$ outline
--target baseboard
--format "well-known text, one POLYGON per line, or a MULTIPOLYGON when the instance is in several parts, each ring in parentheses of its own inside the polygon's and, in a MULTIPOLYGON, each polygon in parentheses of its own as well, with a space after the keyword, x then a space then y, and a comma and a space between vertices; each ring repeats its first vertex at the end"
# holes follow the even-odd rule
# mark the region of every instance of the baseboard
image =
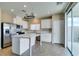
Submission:
POLYGON ((52 44, 61 44, 66 45, 64 43, 56 42, 52 42, 52 44))
POLYGON ((48 42, 42 41, 44 43, 50 43, 52 42, 48 42))

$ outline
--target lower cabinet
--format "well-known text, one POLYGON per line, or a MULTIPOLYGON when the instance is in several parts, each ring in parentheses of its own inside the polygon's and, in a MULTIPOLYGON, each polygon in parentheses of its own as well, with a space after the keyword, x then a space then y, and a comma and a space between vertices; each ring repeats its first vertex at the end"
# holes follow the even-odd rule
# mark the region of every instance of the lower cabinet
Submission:
POLYGON ((45 34, 42 33, 40 37, 41 37, 41 41, 44 42, 51 42, 51 33, 43 33, 45 34))

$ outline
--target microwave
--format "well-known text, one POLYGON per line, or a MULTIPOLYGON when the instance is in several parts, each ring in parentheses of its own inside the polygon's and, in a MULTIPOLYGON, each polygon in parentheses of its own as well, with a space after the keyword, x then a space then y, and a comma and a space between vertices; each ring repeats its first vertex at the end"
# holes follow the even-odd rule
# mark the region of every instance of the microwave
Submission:
POLYGON ((22 27, 22 25, 16 25, 16 29, 21 29, 22 27))

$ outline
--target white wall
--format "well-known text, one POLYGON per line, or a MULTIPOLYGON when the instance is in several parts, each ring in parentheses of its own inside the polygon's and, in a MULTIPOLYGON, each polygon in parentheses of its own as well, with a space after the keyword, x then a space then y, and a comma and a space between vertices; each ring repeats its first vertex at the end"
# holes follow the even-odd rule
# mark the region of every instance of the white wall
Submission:
POLYGON ((65 44, 65 25, 64 20, 65 22, 64 17, 64 15, 56 15, 52 16, 52 43, 56 43, 65 44))
POLYGON ((13 23, 13 19, 14 17, 10 12, 9 14, 6 10, 2 10, 1 8, 1 22, 4 22, 13 23))

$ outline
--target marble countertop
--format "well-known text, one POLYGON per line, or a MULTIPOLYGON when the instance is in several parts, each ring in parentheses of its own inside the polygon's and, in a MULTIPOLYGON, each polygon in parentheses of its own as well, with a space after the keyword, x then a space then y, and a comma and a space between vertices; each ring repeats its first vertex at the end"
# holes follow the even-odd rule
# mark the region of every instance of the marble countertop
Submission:
POLYGON ((23 35, 17 35, 11 36, 14 38, 30 38, 30 36, 29 35, 25 35, 21 34, 23 35))

